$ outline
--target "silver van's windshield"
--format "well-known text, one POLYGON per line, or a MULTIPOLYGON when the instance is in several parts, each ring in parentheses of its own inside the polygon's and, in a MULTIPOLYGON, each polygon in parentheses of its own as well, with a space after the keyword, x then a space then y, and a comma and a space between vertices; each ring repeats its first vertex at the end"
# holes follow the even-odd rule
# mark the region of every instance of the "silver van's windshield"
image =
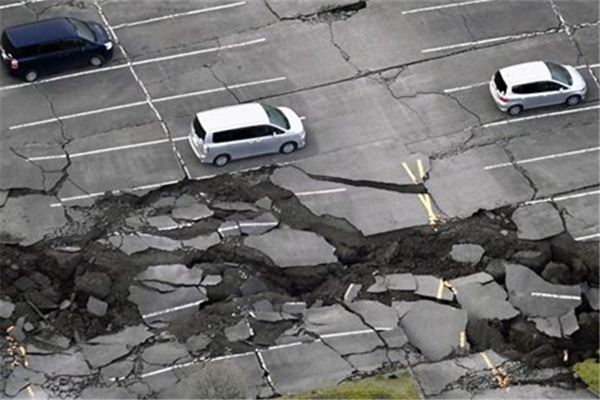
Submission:
POLYGON ((271 124, 287 129, 291 128, 289 122, 283 113, 278 109, 274 107, 265 104, 261 104, 261 105, 267 114, 271 124))
POLYGON ((551 75, 553 79, 562 83, 570 86, 572 83, 572 79, 570 74, 563 66, 550 62, 544 62, 549 70, 551 75))

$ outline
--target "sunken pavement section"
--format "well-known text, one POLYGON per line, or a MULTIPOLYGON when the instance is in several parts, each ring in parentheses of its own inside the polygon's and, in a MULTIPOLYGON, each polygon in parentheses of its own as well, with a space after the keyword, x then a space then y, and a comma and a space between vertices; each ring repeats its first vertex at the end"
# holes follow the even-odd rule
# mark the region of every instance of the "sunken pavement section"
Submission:
MULTIPOLYGON (((426 193, 422 184, 380 187, 367 176, 362 181, 312 177, 300 167, 275 167, 164 187, 139 197, 131 195, 107 196, 91 206, 63 207, 53 225, 38 224, 45 233, 29 235, 15 223, 2 225, 0 322, 3 332, 2 394, 9 398, 137 398, 268 397, 335 384, 352 377, 400 367, 408 368, 418 381, 424 398, 526 397, 594 398, 568 370, 568 366, 597 352, 598 324, 598 249, 595 243, 576 242, 564 229, 560 213, 547 203, 482 211, 463 219, 428 219, 427 211, 408 206, 426 193), (316 201, 311 191, 345 189, 345 195, 359 197, 372 206, 349 210, 340 202, 316 201)), ((3 220, 15 216, 12 196, 0 210, 3 220)), ((26 213, 30 219, 49 210, 41 206, 26 213)))

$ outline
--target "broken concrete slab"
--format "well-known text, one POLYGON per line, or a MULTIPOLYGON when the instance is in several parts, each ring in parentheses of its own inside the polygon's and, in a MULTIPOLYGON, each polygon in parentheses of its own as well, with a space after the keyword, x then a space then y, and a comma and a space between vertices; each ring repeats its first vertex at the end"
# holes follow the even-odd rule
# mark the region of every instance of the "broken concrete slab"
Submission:
POLYGON ((182 245, 185 247, 193 248, 197 250, 204 251, 215 245, 219 244, 221 242, 221 238, 218 233, 214 232, 208 235, 200 235, 196 237, 189 239, 182 240, 182 245))
POLYGON ((352 311, 360 315, 362 319, 366 324, 375 329, 391 329, 398 326, 398 315, 395 309, 376 301, 366 300, 361 300, 354 302, 348 306, 352 311))
POLYGON ((479 272, 477 273, 458 278, 453 279, 448 282, 453 288, 459 288, 462 286, 475 283, 484 284, 491 282, 495 279, 493 276, 485 272, 479 272))
POLYGON ((484 248, 479 245, 475 244, 456 244, 452 246, 452 250, 450 256, 454 261, 462 263, 467 263, 473 265, 478 264, 485 252, 484 248))
POLYGON ((56 203, 56 198, 53 196, 35 195, 24 195, 26 196, 9 197, 6 201, 3 207, 0 207, 0 243, 13 244, 19 244, 22 246, 29 246, 51 236, 68 223, 64 210, 60 207, 50 207, 51 204, 56 203))
POLYGON ((256 206, 264 210, 270 210, 273 203, 271 199, 270 198, 265 196, 261 198, 254 203, 256 206))
POLYGON ((384 284, 388 290, 397 291, 413 291, 417 290, 417 283, 415 278, 413 274, 409 273, 400 273, 396 274, 391 274, 385 275, 384 284))
POLYGON ((215 286, 222 282, 223 279, 221 275, 209 274, 204 277, 201 283, 202 286, 215 286))
POLYGON ((529 318, 530 321, 534 322, 537 330, 541 332, 550 337, 561 338, 561 330, 559 318, 555 317, 535 317, 533 318, 529 318))
POLYGON ((242 319, 236 324, 232 326, 225 328, 224 333, 227 338, 230 342, 240 341, 241 340, 245 340, 255 335, 249 323, 246 319, 242 319))
POLYGON ((377 275, 373 278, 375 279, 375 283, 370 286, 367 290, 368 293, 383 293, 387 291, 387 286, 385 280, 385 276, 377 275))
POLYGON ((289 229, 275 229, 268 233, 257 236, 251 236, 244 239, 244 245, 262 252, 270 258, 277 265, 283 268, 297 266, 310 266, 333 263, 338 261, 334 254, 335 248, 328 243, 325 239, 312 232, 289 229))
POLYGON ((564 226, 558 210, 550 203, 545 202, 536 204, 521 206, 514 211, 511 218, 518 230, 517 235, 519 239, 530 240, 539 240, 558 235, 564 231, 564 226))
POLYGON ((96 298, 93 296, 89 296, 86 308, 88 312, 99 317, 101 317, 105 316, 108 308, 108 304, 105 302, 96 298))
POLYGON ((355 354, 348 355, 346 359, 349 363, 353 365, 354 368, 361 372, 366 373, 372 372, 380 368, 385 364, 390 362, 387 353, 387 349, 374 349, 376 350, 367 353, 355 354))
POLYGON ((571 311, 564 315, 559 318, 559 320, 561 327, 562 336, 568 338, 579 329, 577 318, 573 309, 571 311))
POLYGON ((235 237, 241 236, 242 233, 237 221, 225 221, 218 227, 217 231, 218 233, 222 238, 235 237))
POLYGON ((253 219, 247 220, 238 220, 238 225, 242 233, 246 235, 258 235, 266 233, 275 228, 279 225, 279 221, 270 213, 266 212, 261 214, 253 219))
POLYGON ((461 346, 461 336, 465 332, 467 321, 467 312, 450 306, 439 304, 431 301, 423 300, 415 303, 412 307, 400 321, 400 325, 408 337, 411 344, 419 349, 426 358, 431 361, 438 361, 451 354, 458 351, 462 351, 461 346))
POLYGON ((195 313, 199 305, 208 300, 207 295, 195 287, 181 287, 172 292, 166 293, 162 293, 137 286, 131 285, 129 288, 129 294, 128 299, 137 305, 142 318, 148 323, 152 323, 158 321, 169 321, 185 317, 189 317, 195 313))
POLYGON ((184 361, 190 358, 190 356, 185 346, 177 342, 164 342, 162 343, 157 343, 149 347, 145 348, 141 354, 141 358, 145 363, 157 365, 162 365, 166 366, 171 365, 179 361, 184 361))
POLYGON ((149 248, 166 251, 173 251, 179 249, 181 246, 181 242, 165 237, 139 233, 137 234, 130 234, 124 235, 118 234, 109 236, 107 240, 113 246, 124 252, 125 254, 130 255, 147 250, 149 248))
POLYGON ((356 299, 362 287, 362 285, 361 284, 357 284, 351 283, 345 292, 343 299, 344 303, 349 304, 356 299))
POLYGON ((173 208, 171 211, 172 218, 177 219, 189 221, 197 221, 211 217, 214 213, 209 207, 204 204, 200 203, 195 203, 195 204, 173 208))
POLYGON ((81 346, 83 354, 86 360, 92 368, 98 368, 106 366, 110 364, 114 361, 128 354, 132 350, 126 344, 116 343, 110 344, 85 344, 81 346))
POLYGON ((494 281, 482 285, 479 283, 469 283, 464 285, 460 285, 456 294, 457 300, 463 310, 467 311, 469 318, 480 319, 493 319, 502 320, 511 319, 519 315, 519 311, 514 308, 511 303, 507 301, 507 294, 503 288, 494 281))
POLYGON ((100 369, 100 373, 102 377, 105 382, 112 382, 114 379, 125 378, 132 372, 134 367, 134 361, 128 359, 116 362, 112 362, 108 365, 100 369))
POLYGON ((281 310, 283 313, 295 315, 297 314, 301 314, 306 310, 307 306, 305 302, 287 302, 283 304, 282 305, 281 310))
POLYGON ((600 291, 598 287, 594 287, 588 286, 586 285, 583 290, 584 290, 584 294, 587 301, 590 306, 593 310, 598 311, 600 308, 600 291))
POLYGON ((157 281, 173 285, 190 286, 195 286, 200 285, 203 275, 203 270, 196 266, 189 268, 185 265, 181 264, 170 264, 166 265, 157 265, 151 266, 142 272, 136 275, 133 279, 140 281, 157 281))
POLYGON ((106 344, 111 345, 115 343, 127 345, 130 349, 144 342, 155 335, 148 330, 148 328, 142 325, 138 325, 136 326, 129 326, 118 332, 113 334, 98 336, 88 340, 88 344, 106 344))
POLYGON ((280 394, 290 394, 338 384, 352 374, 353 370, 352 366, 348 363, 336 352, 321 342, 312 342, 289 346, 283 348, 262 350, 261 353, 276 391, 280 394), (289 360, 295 360, 291 364, 289 360))
POLYGON ((47 379, 42 372, 36 372, 19 365, 12 368, 12 371, 6 379, 5 383, 3 386, 4 393, 8 396, 13 397, 17 395, 22 390, 31 384, 36 384, 41 385, 45 383, 47 379))
POLYGON ((417 289, 415 292, 415 294, 425 297, 432 298, 439 300, 446 301, 452 301, 454 297, 453 292, 447 287, 442 279, 433 276, 427 275, 415 275, 415 279, 417 284, 417 289))
POLYGON ((312 307, 307 309, 304 314, 304 326, 306 330, 321 336, 327 334, 334 334, 359 331, 369 329, 361 320, 358 316, 348 311, 339 304, 323 307, 312 307))
POLYGON ((399 319, 402 319, 406 314, 417 302, 411 301, 393 301, 391 306, 396 310, 399 319))
POLYGON ((510 264, 506 266, 506 285, 509 295, 509 301, 525 315, 532 317, 547 317, 564 315, 578 306, 581 302, 581 288, 577 285, 570 286, 564 285, 558 285, 547 282, 530 269, 517 264, 510 264))
POLYGON ((15 306, 12 302, 0 299, 0 318, 9 319, 12 314, 15 308, 15 306))
POLYGON ((82 352, 64 352, 66 353, 42 355, 30 355, 27 357, 29 369, 35 371, 42 372, 48 376, 70 375, 75 376, 84 376, 92 374, 82 352))
POLYGON ((239 201, 224 202, 226 201, 216 201, 211 204, 213 209, 219 209, 229 211, 233 211, 242 212, 247 211, 254 212, 258 211, 257 207, 253 204, 239 201))
POLYGON ((207 348, 211 341, 209 337, 203 334, 194 335, 189 337, 185 342, 185 346, 188 352, 193 355, 196 355, 207 348))
POLYGON ((365 353, 371 352, 385 345, 374 330, 368 329, 354 332, 348 332, 325 334, 319 335, 323 342, 336 351, 340 355, 345 356, 350 354, 365 353))
POLYGON ((180 224, 173 220, 170 216, 166 215, 157 215, 159 216, 154 216, 146 218, 147 224, 156 229, 160 231, 172 230, 180 228, 180 224))
POLYGON ((398 348, 402 347, 408 343, 408 339, 406 335, 401 327, 397 326, 392 329, 383 331, 379 334, 381 338, 385 341, 386 346, 391 349, 398 348))

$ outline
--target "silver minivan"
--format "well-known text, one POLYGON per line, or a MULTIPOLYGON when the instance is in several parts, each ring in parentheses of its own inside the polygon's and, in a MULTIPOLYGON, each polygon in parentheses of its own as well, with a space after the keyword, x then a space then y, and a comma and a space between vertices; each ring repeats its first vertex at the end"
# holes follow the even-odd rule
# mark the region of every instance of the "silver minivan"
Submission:
POLYGON ((287 154, 305 146, 305 133, 301 119, 295 112, 286 107, 275 107, 258 103, 251 103, 218 108, 197 113, 191 125, 191 131, 188 139, 192 149, 201 162, 213 164, 220 167, 225 166, 232 160, 280 152, 287 154))
POLYGON ((571 106, 577 105, 584 99, 587 89, 585 81, 581 75, 574 67, 546 61, 534 61, 502 68, 493 75, 489 85, 490 92, 499 109, 512 115, 516 115, 525 109, 541 107, 559 104, 565 104, 571 106))

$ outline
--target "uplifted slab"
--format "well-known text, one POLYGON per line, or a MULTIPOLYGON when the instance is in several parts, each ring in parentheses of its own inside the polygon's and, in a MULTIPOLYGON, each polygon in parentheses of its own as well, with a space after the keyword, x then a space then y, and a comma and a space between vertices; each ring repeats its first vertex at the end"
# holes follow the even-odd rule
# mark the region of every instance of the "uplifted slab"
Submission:
POLYGON ((430 301, 417 301, 400 321, 400 325, 404 330, 411 344, 419 349, 426 358, 432 361, 438 361, 455 352, 461 350, 461 333, 465 332, 467 321, 467 312, 450 306, 440 304, 430 301))
POLYGON ((360 315, 367 325, 376 329, 391 329, 398 326, 398 315, 395 309, 391 307, 376 301, 366 300, 360 300, 352 303, 348 306, 352 311, 360 315))
POLYGON ((504 320, 516 317, 520 313, 507 300, 507 294, 503 288, 494 281, 482 285, 479 283, 470 283, 461 285, 456 294, 457 300, 462 309, 466 310, 470 318, 481 319, 491 319, 504 320))
POLYGON ((289 229, 277 229, 262 235, 250 236, 244 240, 244 245, 260 251, 266 255, 277 265, 281 267, 310 266, 333 263, 338 261, 334 254, 335 248, 328 243, 323 238, 312 232, 289 229))
POLYGON ((196 266, 189 268, 182 264, 172 264, 168 265, 157 265, 148 267, 146 270, 136 275, 134 279, 141 281, 157 281, 173 285, 192 286, 200 285, 203 275, 203 270, 196 266))
POLYGON ((565 314, 577 307, 581 302, 581 290, 580 286, 576 285, 569 286, 552 284, 544 280, 534 272, 528 268, 517 264, 510 264, 506 266, 506 285, 509 295, 509 301, 525 315, 533 317, 543 317, 560 316, 565 314))
POLYGON ((137 305, 141 315, 148 324, 157 321, 169 321, 193 315, 200 304, 208 300, 204 292, 195 287, 181 287, 172 292, 162 293, 155 290, 146 289, 132 284, 129 288, 130 293, 128 299, 137 305))
POLYGON ((560 215, 557 209, 553 207, 550 203, 541 203, 537 204, 521 206, 514 211, 511 218, 518 229, 517 235, 520 239, 531 240, 540 240, 555 236, 563 232, 564 226, 560 215))
POLYGON ((368 328, 357 315, 348 311, 340 305, 336 304, 331 306, 321 307, 312 307, 306 310, 304 314, 304 325, 305 329, 318 335, 342 333, 364 330, 368 328))
POLYGON ((317 216, 329 215, 346 220, 366 236, 415 226, 427 225, 428 221, 427 214, 416 193, 400 193, 395 191, 376 189, 369 187, 342 184, 313 179, 297 168, 291 167, 282 167, 273 172, 270 178, 271 182, 294 193, 301 203, 317 216))

